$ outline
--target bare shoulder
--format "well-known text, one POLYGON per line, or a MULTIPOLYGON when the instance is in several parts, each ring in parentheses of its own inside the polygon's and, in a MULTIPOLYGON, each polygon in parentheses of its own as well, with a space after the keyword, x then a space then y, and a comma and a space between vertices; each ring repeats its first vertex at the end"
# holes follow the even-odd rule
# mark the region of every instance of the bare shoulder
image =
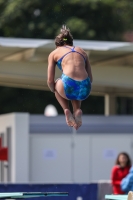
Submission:
POLYGON ((84 56, 85 57, 87 58, 88 57, 86 52, 80 47, 76 46, 76 49, 81 52, 84 56))
POLYGON ((54 59, 54 56, 56 52, 56 49, 54 50, 49 54, 48 59, 49 60, 50 59, 54 59))

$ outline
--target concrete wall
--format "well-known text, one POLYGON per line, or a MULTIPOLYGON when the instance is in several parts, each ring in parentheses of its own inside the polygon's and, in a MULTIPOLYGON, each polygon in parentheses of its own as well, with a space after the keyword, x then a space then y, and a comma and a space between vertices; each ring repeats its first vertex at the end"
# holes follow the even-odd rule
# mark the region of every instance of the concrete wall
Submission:
POLYGON ((24 183, 30 182, 33 183, 87 183, 100 180, 109 180, 110 178, 111 169, 119 152, 126 151, 132 158, 133 152, 133 139, 132 118, 124 117, 94 117, 87 116, 83 119, 84 123, 78 134, 66 126, 64 116, 60 116, 55 118, 47 118, 43 116, 29 116, 26 112, 25 114, 19 113, 0 115, 0 134, 3 139, 3 146, 8 146, 9 154, 9 158, 8 162, 0 162, 0 178, 1 182, 24 183))
POLYGON ((110 178, 111 169, 119 152, 124 151, 128 152, 132 157, 133 147, 132 149, 133 134, 114 134, 116 135, 108 134, 109 135, 103 134, 90 134, 74 135, 74 137, 70 135, 48 134, 31 134, 30 137, 30 182, 57 183, 71 182, 74 183, 88 183, 94 181, 105 180, 109 180, 110 178))
POLYGON ((0 133, 2 137, 3 142, 3 146, 8 146, 8 155, 9 157, 8 162, 1 162, 1 171, 0 176, 1 182, 13 182, 11 183, 28 182, 29 180, 29 115, 25 113, 25 114, 20 113, 12 114, 1 115, 0 118, 0 133))

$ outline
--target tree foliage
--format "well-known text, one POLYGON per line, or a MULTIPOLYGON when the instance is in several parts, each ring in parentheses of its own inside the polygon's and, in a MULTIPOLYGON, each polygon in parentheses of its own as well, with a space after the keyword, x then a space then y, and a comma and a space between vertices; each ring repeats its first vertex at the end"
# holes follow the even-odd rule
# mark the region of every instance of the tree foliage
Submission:
POLYGON ((132 17, 133 19, 133 4, 132 0, 120 0, 122 1, 114 0, 83 0, 85 1, 77 0, 66 0, 68 1, 60 0, 56 1, 52 0, 25 0, 0 0, 0 14, 1 12, 0 21, 1 21, 0 28, 0 36, 13 37, 38 38, 54 38, 58 32, 62 24, 66 24, 70 28, 73 35, 75 39, 82 39, 105 40, 122 40, 123 33, 127 30, 132 30, 133 28, 132 17))

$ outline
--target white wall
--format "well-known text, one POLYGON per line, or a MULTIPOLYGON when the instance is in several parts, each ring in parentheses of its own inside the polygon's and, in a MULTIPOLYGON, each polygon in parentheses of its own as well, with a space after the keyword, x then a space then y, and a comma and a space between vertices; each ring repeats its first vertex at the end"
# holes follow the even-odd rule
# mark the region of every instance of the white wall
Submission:
POLYGON ((66 136, 52 135, 47 135, 38 134, 30 136, 30 181, 33 182, 51 183, 56 182, 60 183, 69 182, 71 181, 71 166, 72 162, 71 157, 71 138, 66 136))
MULTIPOLYGON (((15 183, 39 182, 46 183, 88 183, 92 181, 102 180, 106 180, 110 179, 111 169, 119 152, 126 151, 132 158, 133 152, 133 134, 124 134, 116 133, 111 134, 92 133, 87 134, 77 133, 63 133, 58 134, 34 133, 29 133, 29 115, 26 113, 23 114, 19 113, 13 113, 15 114, 1 115, 0 118, 0 134, 4 135, 4 145, 7 146, 8 144, 9 154, 8 168, 4 165, 8 163, 0 163, 0 167, 4 168, 4 182, 8 182, 10 174, 10 182, 15 183)), ((54 125, 56 129, 56 122, 54 125)), ((1 173, 0 178, 1 180, 2 175, 1 173)))
MULTIPOLYGON (((12 114, 8 114, 2 115, 0 117, 0 134, 4 135, 4 138, 7 138, 8 132, 7 130, 10 130, 9 146, 8 147, 9 154, 8 167, 4 166, 6 165, 3 166, 5 174, 4 179, 1 181, 5 182, 9 181, 13 183, 22 182, 28 182, 29 180, 29 116, 27 113, 21 114, 23 113, 10 113, 12 114), (8 180, 8 176, 9 178, 11 180, 8 180)), ((0 178, 2 175, 0 174, 1 175, 0 178)))
POLYGON ((133 136, 129 134, 93 134, 92 138, 91 139, 91 147, 90 145, 91 153, 90 161, 91 175, 91 180, 106 180, 110 179, 110 175, 112 167, 114 164, 116 157, 120 151, 121 152, 124 151, 128 153, 132 156, 132 146, 133 136))
POLYGON ((88 183, 92 181, 103 180, 109 180, 110 178, 111 169, 119 152, 124 151, 128 152, 132 157, 132 144, 133 138, 131 134, 86 134, 74 135, 74 137, 70 134, 63 135, 61 134, 31 134, 30 137, 30 181, 33 182, 54 183, 53 182, 60 183, 64 182, 81 183, 88 183), (44 155, 46 151, 49 154, 44 155))

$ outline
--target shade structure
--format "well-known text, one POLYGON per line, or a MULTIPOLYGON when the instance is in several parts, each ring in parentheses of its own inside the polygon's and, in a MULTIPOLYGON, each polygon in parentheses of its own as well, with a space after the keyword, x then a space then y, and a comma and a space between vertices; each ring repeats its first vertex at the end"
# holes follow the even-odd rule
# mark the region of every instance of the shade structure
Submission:
POLYGON ((26 198, 41 197, 52 197, 57 196, 55 197, 59 196, 57 197, 62 196, 68 196, 68 192, 43 192, 45 193, 41 192, 14 192, 12 193, 0 193, 0 198, 3 199, 10 198, 8 199, 13 199, 18 198, 16 199, 21 198, 26 198))
MULTIPOLYGON (((0 41, 0 86, 6 86, 24 88, 31 89, 48 90, 47 83, 46 84, 47 76, 47 59, 49 54, 55 47, 53 40, 39 39, 32 39, 10 38, 2 38, 1 36, 0 41)), ((74 40, 74 45, 79 46, 85 50, 89 57, 92 68, 93 75, 94 79, 92 86, 92 94, 100 95, 102 94, 109 93, 126 96, 133 96, 133 43, 123 42, 94 41, 82 40, 74 40)), ((61 72, 57 68, 55 78, 60 78, 61 72)))

